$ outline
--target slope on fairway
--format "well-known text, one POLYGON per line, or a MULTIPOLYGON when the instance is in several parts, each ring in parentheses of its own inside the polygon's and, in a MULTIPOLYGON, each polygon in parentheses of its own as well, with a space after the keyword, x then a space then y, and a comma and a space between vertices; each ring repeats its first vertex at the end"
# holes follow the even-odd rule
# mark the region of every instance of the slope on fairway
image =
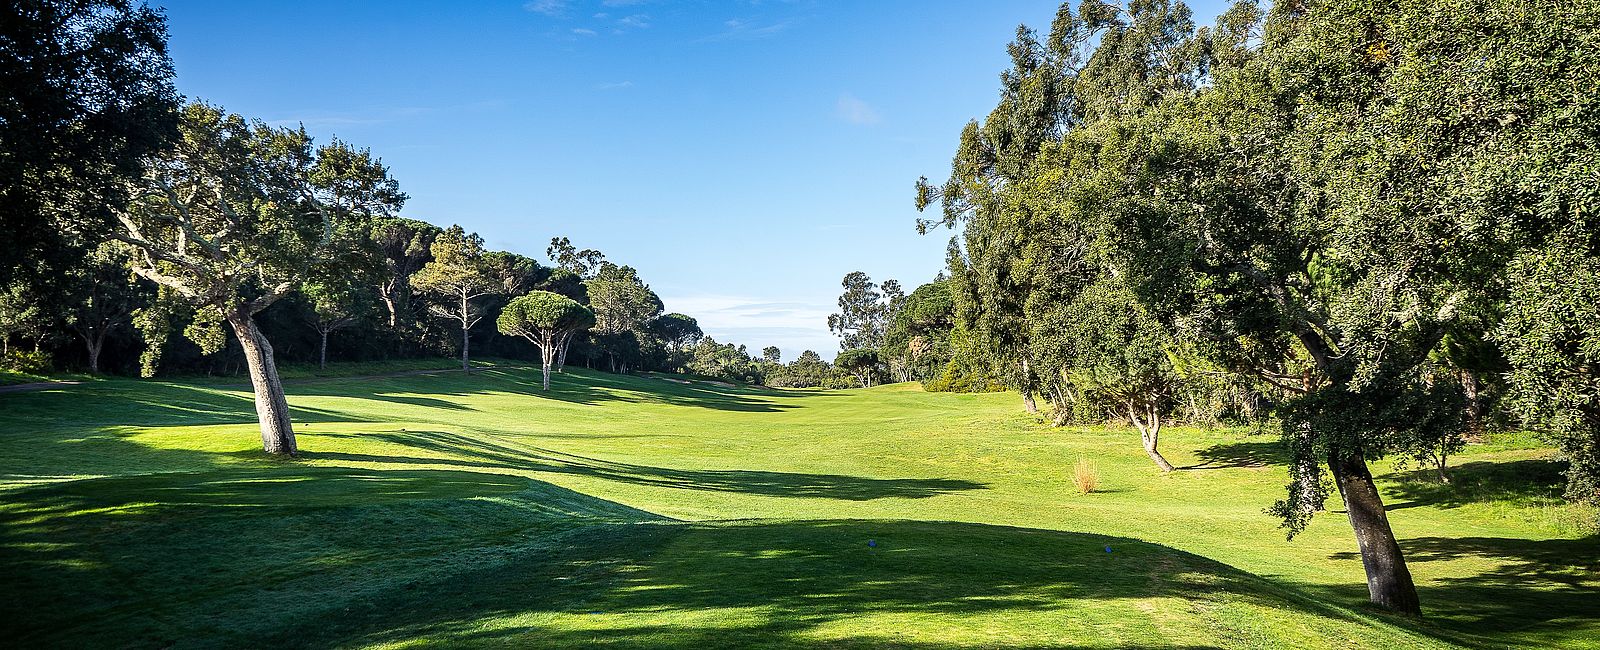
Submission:
POLYGON ((1016 414, 1014 396, 928 394, 904 385, 861 391, 773 391, 572 372, 541 394, 533 371, 495 369, 474 373, 290 385, 304 458, 280 462, 261 457, 248 394, 197 384, 105 380, 62 390, 0 396, 0 635, 24 646, 232 647, 243 645, 400 646, 416 644, 662 647, 726 646, 1075 647, 1427 647, 1457 645, 1594 645, 1600 636, 1596 538, 1584 535, 1554 498, 1560 480, 1548 451, 1516 441, 1477 448, 1458 461, 1456 485, 1385 481, 1395 525, 1411 556, 1429 618, 1414 622, 1366 610, 1359 558, 1339 513, 1330 511, 1294 542, 1286 542, 1261 510, 1282 492, 1281 458, 1271 438, 1183 429, 1166 439, 1170 459, 1191 469, 1160 477, 1126 432, 1112 429, 1047 430, 1016 414), (1066 471, 1081 456, 1098 465, 1105 492, 1076 495, 1066 471))

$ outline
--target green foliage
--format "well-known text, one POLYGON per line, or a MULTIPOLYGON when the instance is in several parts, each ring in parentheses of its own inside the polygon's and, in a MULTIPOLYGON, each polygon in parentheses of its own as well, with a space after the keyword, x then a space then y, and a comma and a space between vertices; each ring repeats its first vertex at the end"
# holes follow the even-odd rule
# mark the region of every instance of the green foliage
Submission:
POLYGON ((0 21, 5 33, 0 53, 0 173, 0 286, 19 280, 45 284, 64 275, 105 237, 116 207, 128 202, 129 180, 138 176, 145 158, 165 147, 175 137, 174 124, 180 97, 173 85, 165 21, 160 9, 120 0, 17 0, 0 7, 0 21))
POLYGON ((544 291, 535 291, 512 299, 502 310, 497 319, 497 327, 502 333, 536 339, 547 333, 557 333, 573 331, 590 327, 596 323, 595 314, 589 308, 561 295, 544 291))

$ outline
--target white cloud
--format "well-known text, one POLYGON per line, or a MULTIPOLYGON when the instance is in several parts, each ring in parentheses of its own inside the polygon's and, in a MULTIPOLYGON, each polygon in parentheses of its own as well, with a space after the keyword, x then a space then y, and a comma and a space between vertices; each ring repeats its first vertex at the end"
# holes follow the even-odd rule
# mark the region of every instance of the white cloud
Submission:
POLYGON ((873 125, 881 122, 881 118, 874 108, 865 102, 845 92, 839 97, 836 108, 836 113, 839 118, 851 124, 864 125, 873 125))
POLYGON ((598 34, 593 30, 585 28, 575 28, 571 30, 572 34, 583 36, 595 36, 598 34))
POLYGON ((524 4, 523 8, 528 11, 551 16, 559 16, 565 12, 567 5, 567 0, 530 0, 524 4))
POLYGON ((610 90, 630 88, 634 85, 630 79, 618 82, 611 82, 598 84, 595 88, 598 90, 610 90))
POLYGON ((649 0, 603 0, 602 5, 608 7, 622 7, 643 4, 649 0))
POLYGON ((646 28, 650 26, 648 15, 640 14, 636 14, 623 17, 616 22, 623 27, 638 28, 646 28))

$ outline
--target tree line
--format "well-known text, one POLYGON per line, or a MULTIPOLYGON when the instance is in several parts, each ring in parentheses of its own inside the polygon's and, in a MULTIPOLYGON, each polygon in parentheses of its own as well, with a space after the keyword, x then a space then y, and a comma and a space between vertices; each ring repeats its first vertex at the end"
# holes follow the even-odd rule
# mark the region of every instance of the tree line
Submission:
POLYGON ((1273 509, 1292 537, 1337 489, 1359 544, 1372 602, 1401 612, 1420 612, 1417 595, 1367 462, 1392 455, 1444 467, 1446 456, 1494 422, 1544 431, 1565 459, 1568 499, 1600 504, 1600 375, 1596 375, 1600 198, 1600 50, 1592 46, 1600 5, 1549 0, 1471 0, 1459 3, 1335 0, 1236 3, 1211 26, 1197 27, 1187 6, 1175 0, 1063 3, 1046 34, 1018 28, 993 112, 961 130, 948 181, 916 183, 915 207, 932 213, 918 228, 959 228, 949 247, 947 293, 957 356, 1020 393, 1028 411, 1046 411, 1056 422, 1117 417, 1135 425, 1154 464, 1171 471, 1157 446, 1163 421, 1203 414, 1270 412, 1293 456, 1287 493, 1273 509))

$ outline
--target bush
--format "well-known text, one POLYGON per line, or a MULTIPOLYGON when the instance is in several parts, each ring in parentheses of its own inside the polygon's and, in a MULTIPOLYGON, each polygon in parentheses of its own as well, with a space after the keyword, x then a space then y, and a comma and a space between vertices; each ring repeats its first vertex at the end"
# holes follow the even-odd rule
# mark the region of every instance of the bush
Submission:
POLYGON ((1097 472, 1088 460, 1080 458, 1076 465, 1074 475, 1074 483, 1081 494, 1089 494, 1097 490, 1099 478, 1097 472))
POLYGON ((50 367, 50 356, 42 351, 32 351, 10 350, 3 359, 0 359, 0 368, 17 372, 29 374, 42 374, 48 371, 50 367))

